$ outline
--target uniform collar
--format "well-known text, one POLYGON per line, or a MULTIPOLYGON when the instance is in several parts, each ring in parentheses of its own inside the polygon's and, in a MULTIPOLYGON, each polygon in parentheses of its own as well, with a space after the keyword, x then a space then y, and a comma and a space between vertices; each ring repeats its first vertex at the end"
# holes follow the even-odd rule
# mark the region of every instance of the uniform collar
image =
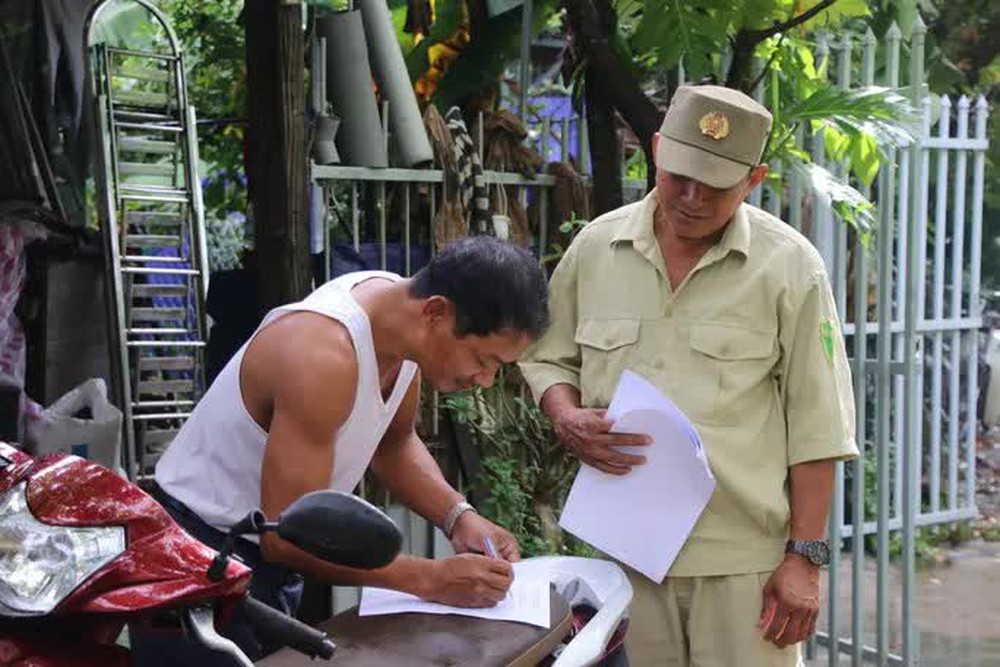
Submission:
MULTIPOLYGON (((654 215, 657 205, 654 189, 644 198, 640 204, 623 223, 611 240, 612 246, 622 242, 631 242, 636 249, 644 254, 658 248, 657 242, 653 229, 654 215)), ((747 257, 749 253, 751 232, 746 203, 742 203, 737 209, 727 226, 721 239, 712 250, 712 254, 723 257, 734 251, 747 257)))

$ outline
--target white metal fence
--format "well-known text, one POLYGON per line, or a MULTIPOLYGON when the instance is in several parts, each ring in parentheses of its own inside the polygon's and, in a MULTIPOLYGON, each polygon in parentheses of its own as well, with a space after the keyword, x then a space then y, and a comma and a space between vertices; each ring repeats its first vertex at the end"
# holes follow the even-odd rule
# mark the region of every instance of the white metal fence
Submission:
MULTIPOLYGON (((839 545, 830 568, 825 627, 819 637, 831 665, 841 664, 840 655, 850 655, 853 666, 871 660, 879 664, 917 664, 921 621, 914 612, 917 528, 974 518, 978 332, 981 325, 980 280, 987 107, 984 98, 952 100, 927 93, 924 83, 925 28, 918 18, 910 38, 908 67, 901 62, 902 33, 894 24, 880 42, 870 31, 861 37, 844 36, 832 44, 820 41, 816 58, 830 57, 834 83, 842 87, 880 85, 903 90, 923 115, 912 146, 891 151, 871 190, 866 192, 877 205, 878 227, 868 248, 834 216, 828 203, 816 200, 794 176, 782 180, 780 192, 768 187, 754 199, 808 234, 827 262, 852 362, 858 423, 856 436, 865 456, 847 464, 838 464, 836 495, 828 531, 833 543, 839 545), (901 586, 893 587, 889 561, 898 538, 901 586), (865 560, 875 560, 875 591, 867 587, 865 560), (841 559, 850 559, 848 582, 842 581, 841 559), (865 615, 866 603, 874 598, 874 623, 865 615), (883 64, 881 80, 876 81, 876 62, 883 64)), ((845 170, 824 160, 821 138, 812 144, 814 159, 842 176, 845 170)))

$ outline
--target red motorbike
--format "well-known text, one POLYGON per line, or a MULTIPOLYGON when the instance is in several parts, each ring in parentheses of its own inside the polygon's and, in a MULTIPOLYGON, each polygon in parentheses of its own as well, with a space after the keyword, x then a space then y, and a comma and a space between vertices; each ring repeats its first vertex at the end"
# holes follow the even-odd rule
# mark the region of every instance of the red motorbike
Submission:
POLYGON ((361 568, 381 568, 397 556, 403 539, 393 522, 372 505, 352 495, 327 490, 309 494, 287 508, 276 522, 268 522, 260 511, 253 512, 231 529, 228 542, 219 553, 189 536, 150 495, 108 469, 72 455, 54 454, 37 459, 0 441, 0 664, 28 667, 113 667, 131 664, 129 651, 119 640, 125 627, 149 623, 168 624, 209 648, 230 655, 236 665, 253 665, 234 643, 216 632, 235 614, 275 640, 313 657, 331 658, 336 647, 326 635, 246 595, 252 571, 230 556, 232 542, 237 536, 275 531, 284 539, 327 562, 361 568))

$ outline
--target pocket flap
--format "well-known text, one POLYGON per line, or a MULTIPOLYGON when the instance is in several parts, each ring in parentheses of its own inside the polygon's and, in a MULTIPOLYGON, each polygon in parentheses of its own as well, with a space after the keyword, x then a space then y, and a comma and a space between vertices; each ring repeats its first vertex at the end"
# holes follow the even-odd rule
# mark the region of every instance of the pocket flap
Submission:
POLYGON ((696 324, 691 327, 690 342, 692 348, 708 356, 724 360, 757 359, 769 357, 773 353, 775 342, 775 333, 735 326, 712 324, 696 324))
POLYGON ((583 320, 578 324, 575 336, 576 343, 605 351, 609 351, 624 346, 636 343, 639 337, 640 319, 601 319, 591 318, 583 320))

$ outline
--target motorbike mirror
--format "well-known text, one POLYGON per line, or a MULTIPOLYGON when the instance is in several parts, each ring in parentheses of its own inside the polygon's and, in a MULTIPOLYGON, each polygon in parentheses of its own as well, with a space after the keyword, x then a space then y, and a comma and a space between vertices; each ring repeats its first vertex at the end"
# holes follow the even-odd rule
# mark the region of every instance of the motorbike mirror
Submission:
POLYGON ((311 554, 333 564, 362 569, 375 569, 389 564, 398 554, 402 545, 402 535, 392 520, 381 511, 366 501, 354 495, 330 490, 307 493, 287 507, 280 515, 277 524, 277 533, 283 539, 311 554))

